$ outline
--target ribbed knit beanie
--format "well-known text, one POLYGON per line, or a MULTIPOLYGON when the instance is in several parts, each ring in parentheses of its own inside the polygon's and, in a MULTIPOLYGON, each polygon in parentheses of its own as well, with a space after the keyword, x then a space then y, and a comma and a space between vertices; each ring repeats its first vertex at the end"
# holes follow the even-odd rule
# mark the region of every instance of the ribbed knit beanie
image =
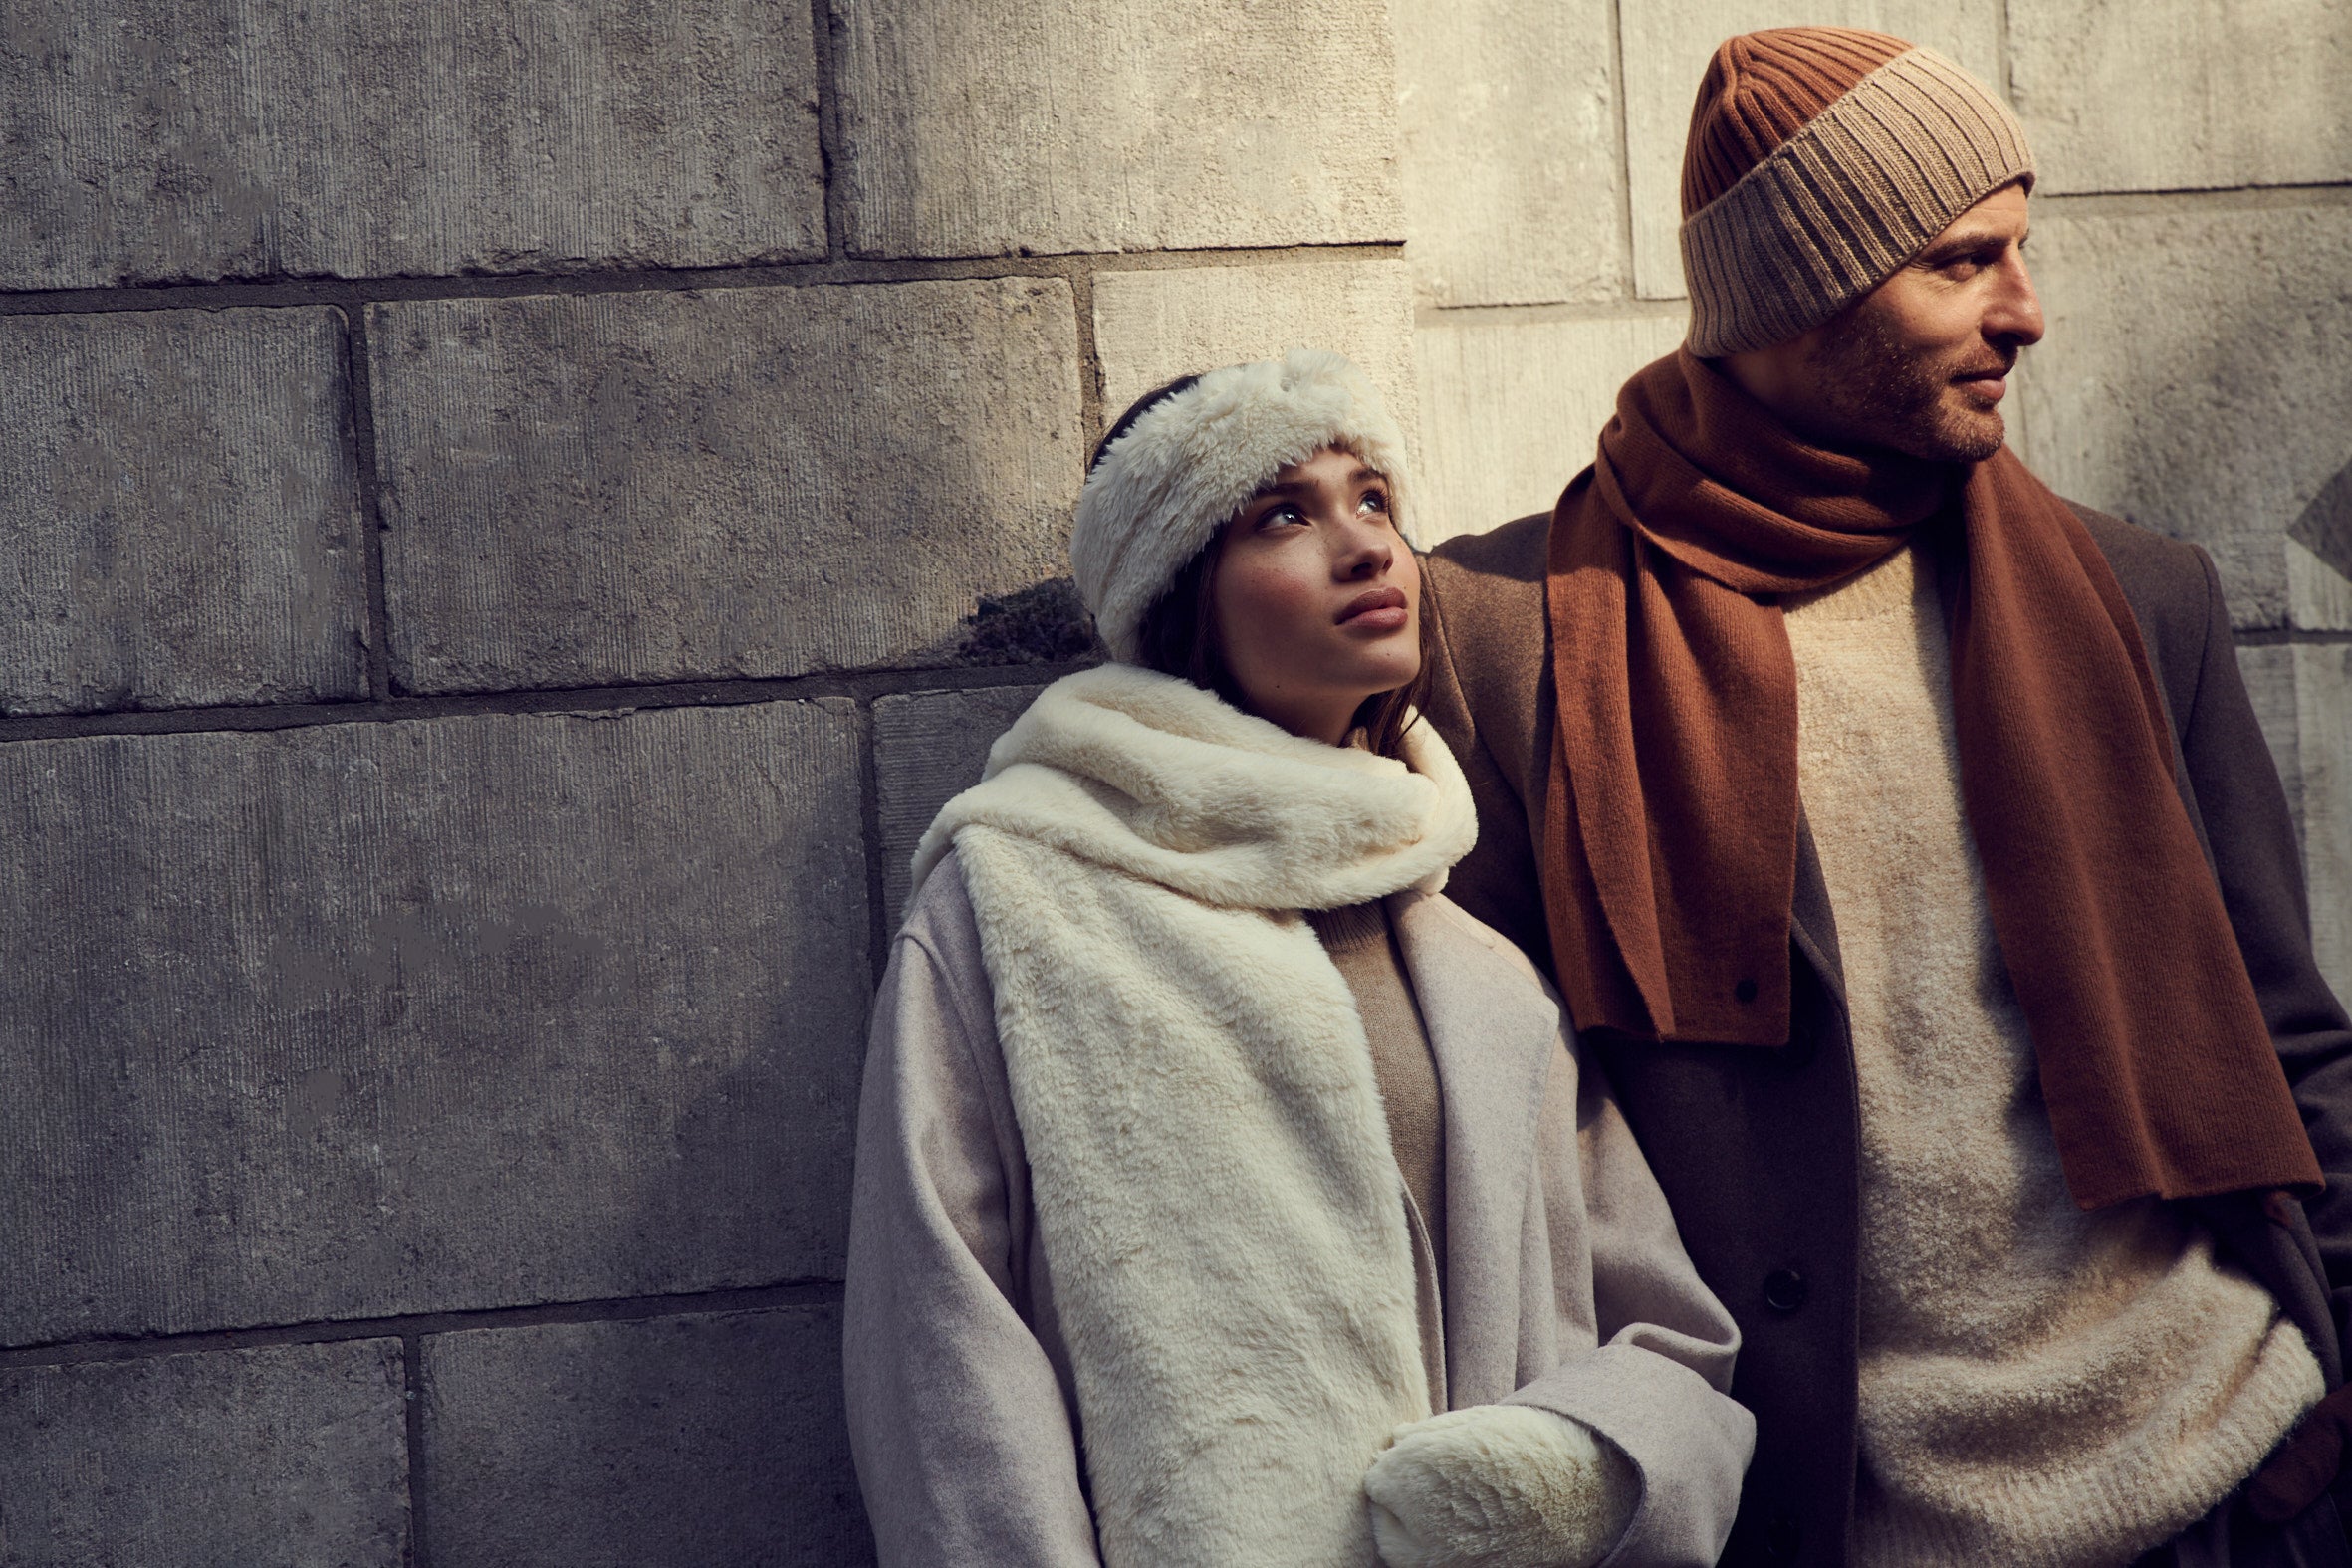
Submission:
POLYGON ((1413 543, 1413 489, 1402 433, 1362 370, 1335 351, 1299 348, 1282 358, 1217 368, 1153 402, 1108 442, 1084 482, 1073 520, 1070 557, 1075 584, 1113 658, 1133 662, 1143 617, 1180 571, 1252 498, 1275 481, 1281 469, 1332 446, 1351 452, 1386 476, 1392 518, 1408 543, 1413 543))
POLYGON ((1693 309, 1689 347, 1696 356, 1715 356, 1764 347, 1798 336, 1875 288, 1971 206, 2011 181, 2031 182, 2034 170, 2022 128, 1999 98, 1946 57, 1878 32, 1804 26, 1743 34, 1723 43, 1709 65, 1695 104, 1683 170, 1681 252, 1693 309))

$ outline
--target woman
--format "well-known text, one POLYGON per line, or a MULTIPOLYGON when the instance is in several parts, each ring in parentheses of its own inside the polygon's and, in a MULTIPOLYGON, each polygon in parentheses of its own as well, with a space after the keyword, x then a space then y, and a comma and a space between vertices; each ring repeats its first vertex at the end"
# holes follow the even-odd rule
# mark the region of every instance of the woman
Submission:
POLYGON ((1424 659, 1401 438, 1366 381, 1337 354, 1302 351, 1170 384, 1130 409, 1099 446, 1076 513, 1071 562, 1114 663, 1058 681, 993 748, 985 781, 944 808, 916 855, 917 893, 878 995, 860 1115, 845 1311, 845 1367, 852 1449, 883 1563, 1179 1565, 1702 1564, 1716 1560, 1734 1513, 1754 1430, 1727 1388, 1737 1331, 1693 1271, 1632 1136, 1525 959, 1438 892, 1475 833, 1471 800, 1455 762, 1409 704, 1424 659))

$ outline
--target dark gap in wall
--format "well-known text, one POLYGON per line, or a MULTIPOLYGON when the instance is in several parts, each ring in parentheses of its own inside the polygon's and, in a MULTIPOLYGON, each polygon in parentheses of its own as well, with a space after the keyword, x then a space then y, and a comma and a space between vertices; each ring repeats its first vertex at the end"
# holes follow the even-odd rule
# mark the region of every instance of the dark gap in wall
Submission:
POLYGON ((843 1288, 838 1280, 817 1279, 687 1293, 600 1299, 142 1336, 101 1337, 0 1350, 0 1370, 135 1360, 196 1352, 391 1338, 420 1341, 423 1336, 466 1330, 629 1321, 719 1312, 837 1305, 843 1288))
POLYGON ((2234 631, 2234 641, 2236 647, 2352 644, 2352 629, 2317 629, 2282 627, 2261 627, 2234 631))
POLYGON ((1608 10, 1609 46, 1614 88, 1614 159, 1619 176, 1614 181, 1621 236, 1620 259, 1623 269, 1623 293, 1628 300, 1638 299, 1630 178, 1623 173, 1630 168, 1630 135, 1628 125, 1628 82, 1623 44, 1623 0, 1614 0, 1608 10))
POLYGON ((836 177, 841 166, 838 95, 834 80, 834 59, 830 0, 810 0, 820 151, 823 182, 823 205, 827 257, 836 262, 845 257, 843 198, 836 177))
POLYGON ((381 723, 484 714, 583 713, 608 715, 647 710, 844 697, 867 704, 875 697, 911 692, 1047 682, 1098 662, 1092 655, 1058 663, 1004 662, 926 668, 818 673, 795 677, 697 680, 585 688, 558 688, 382 698, 363 702, 240 706, 0 717, 0 743, 102 736, 263 731, 349 723, 381 723))
POLYGON ((1110 417, 1103 410, 1102 376, 1097 353, 1093 305, 1094 275, 1090 268, 1074 272, 1070 280, 1073 295, 1080 387, 1080 410, 1084 444, 1079 453, 1081 464, 1105 429, 1110 417))
POLYGON ((857 705, 861 731, 859 757, 860 823, 863 842, 869 922, 869 993, 880 984, 893 934, 887 923, 885 848, 879 812, 876 727, 871 699, 857 705))
POLYGON ((0 315, 96 313, 119 310, 258 308, 326 304, 356 307, 365 303, 531 295, 651 292, 1029 277, 1073 278, 1087 270, 1150 270, 1292 261, 1339 261, 1396 256, 1401 241, 1137 253, 907 259, 852 259, 681 269, 615 269, 553 273, 392 276, 361 279, 280 278, 263 280, 154 282, 90 289, 0 291, 0 315))
POLYGON ((410 1332, 402 1335, 404 1398, 404 1429, 407 1464, 408 1525, 405 1561, 409 1568, 430 1568, 430 1553, 426 1541, 428 1494, 424 1473, 424 1387, 421 1363, 421 1334, 410 1332))
POLYGON ((380 703, 391 695, 389 664, 389 621, 385 585, 381 481, 373 416, 371 359, 364 303, 353 302, 341 308, 346 324, 346 355, 352 450, 359 508, 366 600, 367 673, 369 696, 380 703))

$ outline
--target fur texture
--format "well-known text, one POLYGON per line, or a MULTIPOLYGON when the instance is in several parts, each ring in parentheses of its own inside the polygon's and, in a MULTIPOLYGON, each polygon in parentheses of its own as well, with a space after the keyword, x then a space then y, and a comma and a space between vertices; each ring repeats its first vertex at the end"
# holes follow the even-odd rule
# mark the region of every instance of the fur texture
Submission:
POLYGON ((1348 904, 1436 882, 1471 843, 1473 810, 1458 769, 1424 726, 1405 765, 1299 740, 1179 680, 1112 665, 1057 682, 992 751, 987 780, 945 807, 917 857, 918 884, 951 841, 957 849, 990 977, 1014 1109, 1030 1156, 1033 1200, 1070 1360, 1099 1541, 1108 1568, 1279 1563, 1291 1568, 1369 1568, 1376 1556, 1360 1483, 1396 1425, 1428 1414, 1406 1216, 1367 1044, 1350 994, 1297 909, 1348 904))
POLYGON ((1070 549, 1074 578, 1104 642, 1118 660, 1132 660, 1142 616, 1178 572, 1281 468, 1330 446, 1350 451, 1387 476, 1396 526, 1413 542, 1410 479, 1402 433, 1361 371, 1337 352, 1300 348, 1281 359, 1222 367, 1144 414, 1106 453, 1086 481, 1076 510, 1070 549))
POLYGON ((1521 1405, 1478 1405, 1405 1425, 1365 1478, 1378 1549, 1387 1568, 1591 1568, 1623 1534, 1639 1497, 1639 1481, 1627 1458, 1581 1424, 1546 1410, 1521 1405))

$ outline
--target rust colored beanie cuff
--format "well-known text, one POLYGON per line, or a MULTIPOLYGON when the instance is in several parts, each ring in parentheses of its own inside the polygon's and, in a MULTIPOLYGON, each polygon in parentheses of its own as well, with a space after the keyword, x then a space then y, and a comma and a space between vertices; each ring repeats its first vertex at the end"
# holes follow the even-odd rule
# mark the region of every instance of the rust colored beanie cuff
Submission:
POLYGON ((1970 207, 2003 185, 2034 177, 2023 129, 2009 109, 1959 66, 1931 49, 1914 48, 1878 67, 1681 226, 1681 251, 1693 312, 1688 346, 1694 355, 1712 357, 1784 343, 1832 317, 1883 282, 1970 207))

